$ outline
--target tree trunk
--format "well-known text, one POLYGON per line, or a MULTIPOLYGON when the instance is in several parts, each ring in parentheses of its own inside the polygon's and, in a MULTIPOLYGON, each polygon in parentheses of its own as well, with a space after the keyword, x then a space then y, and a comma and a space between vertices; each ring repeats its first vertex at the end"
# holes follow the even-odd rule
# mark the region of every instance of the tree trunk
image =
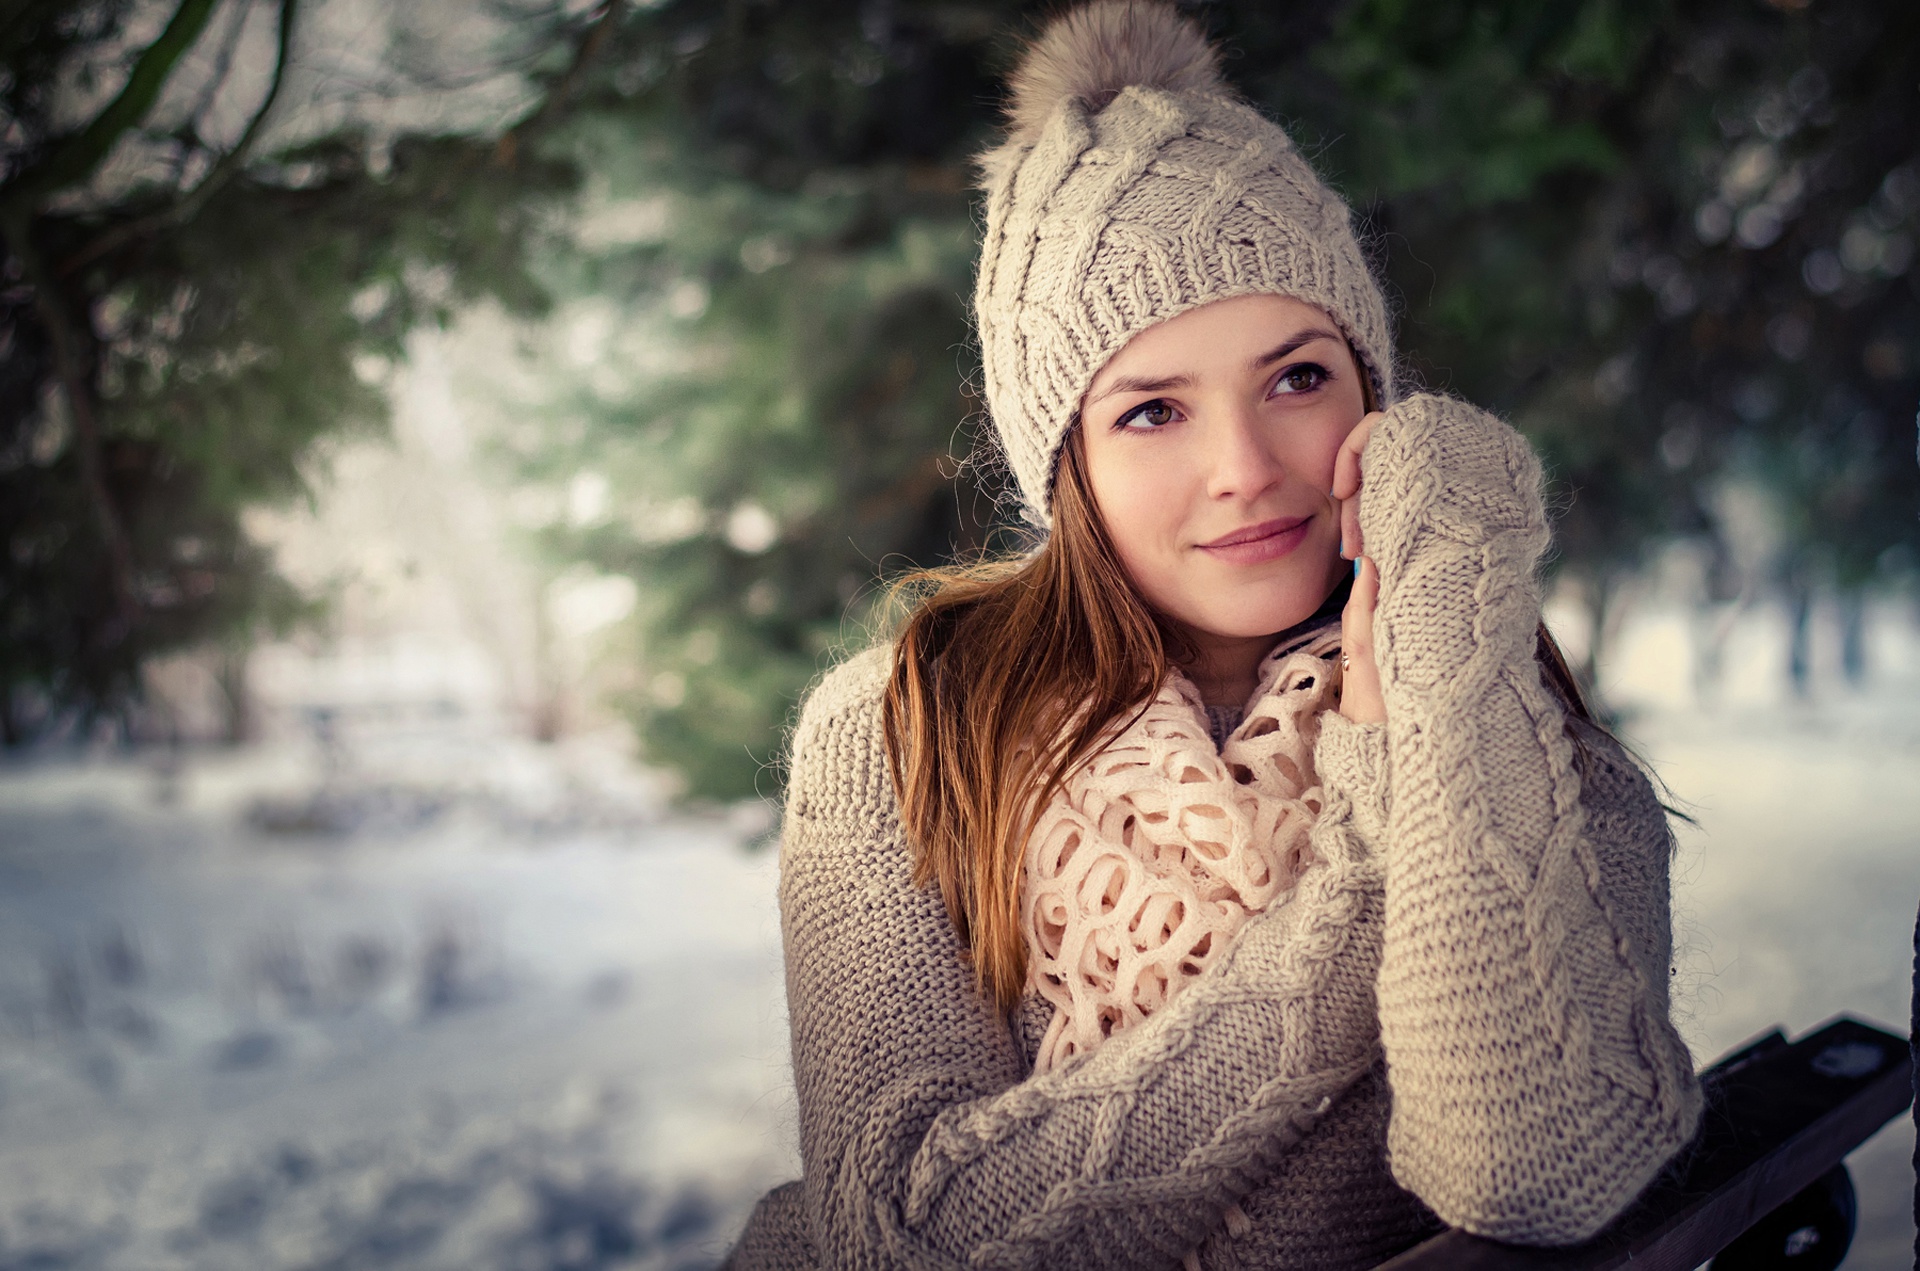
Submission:
POLYGON ((253 738, 252 700, 247 680, 250 644, 245 638, 225 643, 220 650, 217 669, 217 680, 225 705, 222 742, 230 746, 238 746, 253 738))
POLYGON ((1617 619, 1617 602, 1619 598, 1618 575, 1612 570, 1600 570, 1588 577, 1582 590, 1588 617, 1588 639, 1580 670, 1581 682, 1596 699, 1601 699, 1600 667, 1617 619))
POLYGON ((23 723, 17 716, 15 687, 12 683, 0 682, 0 743, 10 750, 23 745, 26 739, 26 731, 23 723))
POLYGON ((1789 629, 1788 662, 1787 669, 1790 686, 1795 697, 1803 700, 1809 695, 1811 619, 1813 603, 1812 588, 1800 571, 1796 570, 1789 575, 1787 590, 1789 629))
POLYGON ((58 284, 33 242, 31 216, 25 209, 11 209, 5 225, 8 251, 19 262, 34 294, 35 308, 47 331, 56 377, 70 412, 80 484, 107 559, 113 614, 99 634, 100 643, 109 648, 126 639, 138 617, 132 551, 122 515, 105 481, 102 438, 93 393, 98 350, 90 327, 83 333, 58 284))
POLYGON ((1850 687, 1859 688, 1864 682, 1867 671, 1867 655, 1865 645, 1865 596, 1862 590, 1855 588, 1843 592, 1839 599, 1839 612, 1841 628, 1841 654, 1843 674, 1850 687))

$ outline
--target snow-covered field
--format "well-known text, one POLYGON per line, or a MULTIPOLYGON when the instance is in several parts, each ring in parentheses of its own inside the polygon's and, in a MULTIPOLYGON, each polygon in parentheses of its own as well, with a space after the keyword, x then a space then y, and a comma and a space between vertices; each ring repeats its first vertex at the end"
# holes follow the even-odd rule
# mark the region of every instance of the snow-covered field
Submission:
MULTIPOLYGON (((250 751, 189 753, 176 769, 159 756, 44 758, 0 771, 0 1268, 155 1270, 696 1268, 714 1263, 763 1187, 796 1173, 771 852, 750 849, 751 818, 669 816, 593 753, 532 746, 452 717, 337 730, 331 759, 297 731, 250 751)), ((1700 823, 1684 832, 1677 873, 1678 1012, 1702 1061, 1777 1022, 1798 1033, 1843 1010, 1902 1025, 1920 869, 1920 656, 1904 616, 1881 614, 1866 688, 1822 687, 1809 705, 1738 687, 1777 681, 1778 634, 1764 614, 1744 624, 1729 649, 1729 692, 1708 710, 1684 681, 1686 623, 1653 609, 1623 634, 1611 690, 1632 710, 1625 730, 1700 823)), ((1902 1117, 1852 1158, 1863 1208, 1851 1269, 1909 1266, 1912 1124, 1902 1117)))
MULTIPOLYGON (((1682 827, 1675 873, 1676 1015, 1702 1063, 1778 1023, 1794 1036, 1843 1011, 1904 1034, 1909 1020, 1916 910, 1920 908, 1920 645, 1911 608, 1888 605, 1868 625, 1871 676, 1860 686, 1845 686, 1836 672, 1837 651, 1815 639, 1813 690, 1803 702, 1787 695, 1782 681, 1786 636, 1781 615, 1762 609, 1741 618, 1727 643, 1724 685, 1709 702, 1698 701, 1689 679, 1689 619, 1678 611, 1653 608, 1628 627, 1616 652, 1609 696, 1630 708, 1623 734, 1656 769, 1698 826, 1682 827)), ((1855 1153, 1848 1161, 1860 1200, 1859 1232, 1845 1266, 1853 1271, 1893 1271, 1914 1266, 1914 1122, 1902 1115, 1855 1153)))
POLYGON ((280 830, 251 826, 243 813, 302 766, 300 754, 257 753, 195 762, 173 780, 138 762, 41 765, 0 778, 0 1268, 267 1269, 699 1267, 714 1264, 758 1191, 793 1172, 771 852, 744 850, 740 828, 723 820, 603 818, 596 825, 521 818, 468 790, 429 805, 418 787, 336 796, 335 818, 365 817, 346 834, 300 828, 286 793, 265 808, 280 830))

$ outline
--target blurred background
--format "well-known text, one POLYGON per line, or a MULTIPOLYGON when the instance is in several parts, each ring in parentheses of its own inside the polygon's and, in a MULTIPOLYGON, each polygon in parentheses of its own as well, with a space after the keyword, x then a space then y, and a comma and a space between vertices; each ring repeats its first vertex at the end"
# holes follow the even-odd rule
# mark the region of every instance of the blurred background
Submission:
MULTIPOLYGON (((983 423, 966 317, 976 230, 969 161, 993 129, 1000 77, 1046 7, 1004 0, 11 0, 0 23, 0 1268, 693 1268, 715 1264, 761 1189, 797 1173, 770 845, 785 729, 805 686, 869 636, 888 575, 1006 540, 1001 486, 972 456, 983 423)), ((1914 419, 1920 400, 1920 7, 1888 0, 1346 0, 1331 4, 1224 0, 1183 5, 1227 44, 1230 75, 1348 196, 1392 299, 1410 378, 1497 409, 1547 456, 1559 521, 1548 618, 1615 721, 1689 811, 1676 868, 1677 1014, 1702 1063, 1776 1022, 1795 1034, 1840 1011, 1904 1021, 1920 859, 1920 483, 1914 419)), ((1853 1156, 1862 1223, 1849 1268, 1909 1265, 1912 1127, 1903 1117, 1853 1156)))

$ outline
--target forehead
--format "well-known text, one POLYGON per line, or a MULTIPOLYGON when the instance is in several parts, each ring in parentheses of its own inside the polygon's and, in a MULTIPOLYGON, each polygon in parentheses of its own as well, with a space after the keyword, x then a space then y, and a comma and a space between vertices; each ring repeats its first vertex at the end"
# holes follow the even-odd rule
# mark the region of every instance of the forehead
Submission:
POLYGON ((1290 296, 1263 294, 1219 300, 1191 309, 1135 335, 1095 376, 1089 390, 1096 391, 1122 376, 1185 374, 1202 376, 1211 368, 1237 367, 1303 334, 1318 332, 1338 340, 1338 326, 1323 309, 1290 296))

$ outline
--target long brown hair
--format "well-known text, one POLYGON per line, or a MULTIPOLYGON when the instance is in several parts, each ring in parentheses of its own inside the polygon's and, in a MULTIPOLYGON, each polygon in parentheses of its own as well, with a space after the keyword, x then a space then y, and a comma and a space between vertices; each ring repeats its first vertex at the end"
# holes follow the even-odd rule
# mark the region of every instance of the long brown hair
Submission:
MULTIPOLYGON (((1054 531, 1032 556, 915 572, 898 585, 895 594, 919 597, 899 633, 882 713, 888 761, 919 885, 938 884, 948 915, 969 949, 978 987, 1004 1011, 1026 990, 1027 948, 1020 918, 1024 843, 1039 813, 1071 772, 1152 701, 1172 665, 1192 655, 1184 639, 1157 616, 1135 588, 1105 531, 1087 480, 1080 429, 1074 428, 1062 448, 1053 501, 1054 531)), ((1544 677, 1581 719, 1593 718, 1562 654, 1542 623, 1535 648, 1544 677)))
POLYGON ((897 636, 894 664, 882 711, 888 759, 920 885, 937 883, 954 926, 968 944, 979 987, 1006 1009, 1025 991, 1026 945, 1019 921, 1022 851, 1033 821, 1073 768, 1096 752, 1123 718, 1144 708, 1166 678, 1170 656, 1188 652, 1137 593, 1101 523, 1087 480, 1077 428, 1063 446, 1053 501, 1054 530, 1037 552, 1025 558, 918 572, 900 586, 928 589, 897 636))

